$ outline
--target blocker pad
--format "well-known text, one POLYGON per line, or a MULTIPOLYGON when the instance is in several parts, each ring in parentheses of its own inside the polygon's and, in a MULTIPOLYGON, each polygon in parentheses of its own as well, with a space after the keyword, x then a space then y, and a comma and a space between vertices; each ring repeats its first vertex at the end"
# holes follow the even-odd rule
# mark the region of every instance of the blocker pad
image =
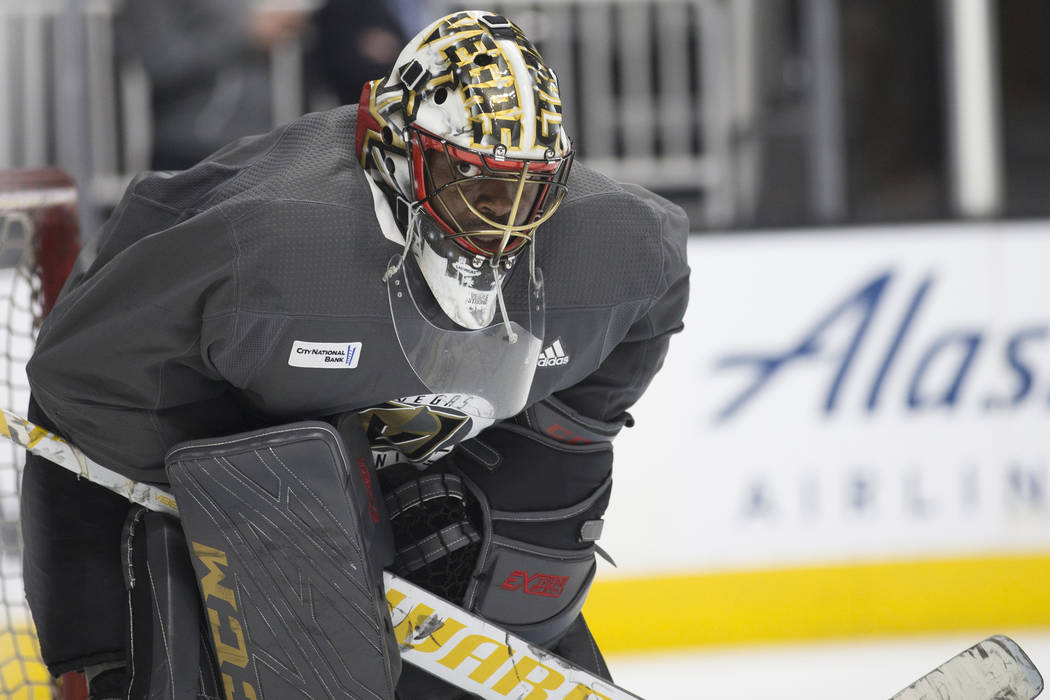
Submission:
POLYGON ((347 422, 343 437, 327 423, 309 421, 222 438, 184 443, 169 451, 165 465, 174 490, 213 641, 227 698, 287 699, 332 697, 392 699, 401 665, 382 589, 381 569, 392 559, 392 537, 375 481, 374 469, 364 433, 347 422))

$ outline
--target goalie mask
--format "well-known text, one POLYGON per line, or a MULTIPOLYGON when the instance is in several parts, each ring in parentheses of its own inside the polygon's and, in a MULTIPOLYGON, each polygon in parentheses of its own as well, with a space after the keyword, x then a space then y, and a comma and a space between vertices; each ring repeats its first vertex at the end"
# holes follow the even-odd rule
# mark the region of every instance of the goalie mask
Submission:
POLYGON ((410 357, 420 343, 463 350, 477 361, 474 372, 506 373, 507 355, 529 369, 525 392, 535 369, 535 358, 523 354, 525 348, 539 352, 543 317, 541 276, 535 265, 533 238, 538 227, 552 215, 563 198, 572 156, 570 142, 561 127, 561 109, 556 77, 518 27, 502 16, 478 10, 444 16, 420 32, 402 51, 389 77, 365 85, 359 107, 356 138, 362 165, 385 198, 404 237, 405 250, 386 273, 395 325, 402 347, 422 380, 433 389, 431 377, 420 374, 419 363, 433 365, 433 358, 410 357), (522 310, 508 309, 501 293, 506 280, 523 261, 529 270, 529 300, 522 310), (410 300, 424 324, 420 329, 402 306, 410 300), (455 328, 442 327, 439 316, 449 319, 455 328), (455 336, 461 330, 476 331, 472 337, 455 336))

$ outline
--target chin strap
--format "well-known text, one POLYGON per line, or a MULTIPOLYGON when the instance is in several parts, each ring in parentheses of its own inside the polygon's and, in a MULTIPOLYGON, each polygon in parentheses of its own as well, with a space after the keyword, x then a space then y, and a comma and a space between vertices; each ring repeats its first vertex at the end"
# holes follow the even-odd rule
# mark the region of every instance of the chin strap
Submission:
POLYGON ((407 221, 405 228, 405 241, 401 254, 395 258, 395 260, 385 271, 380 280, 385 284, 401 269, 408 254, 414 239, 418 232, 418 214, 419 204, 417 203, 408 206, 407 221))
MULTIPOLYGON (((519 336, 512 329, 508 316, 502 291, 503 281, 499 272, 498 255, 492 259, 491 264, 496 282, 497 298, 500 311, 508 336, 508 341, 513 344, 517 342, 519 336)), ((535 246, 534 240, 530 239, 525 243, 528 247, 529 270, 530 280, 533 284, 538 286, 536 271, 535 246)), ((506 241, 499 247, 501 252, 506 241)), ((533 303, 530 298, 529 304, 533 303)), ((504 239, 508 238, 505 234, 504 239)))
POLYGON ((496 291, 499 308, 507 334, 507 341, 512 344, 518 342, 518 335, 512 328, 508 316, 502 291, 503 281, 499 272, 499 265, 497 259, 493 257, 492 267, 496 285, 496 291))

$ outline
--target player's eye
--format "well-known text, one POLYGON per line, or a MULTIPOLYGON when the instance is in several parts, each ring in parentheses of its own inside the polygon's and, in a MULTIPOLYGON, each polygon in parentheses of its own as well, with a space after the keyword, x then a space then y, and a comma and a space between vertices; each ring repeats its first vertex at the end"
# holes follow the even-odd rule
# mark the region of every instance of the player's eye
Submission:
POLYGON ((458 161, 455 166, 459 174, 464 177, 472 177, 481 174, 481 169, 479 166, 463 161, 458 161))

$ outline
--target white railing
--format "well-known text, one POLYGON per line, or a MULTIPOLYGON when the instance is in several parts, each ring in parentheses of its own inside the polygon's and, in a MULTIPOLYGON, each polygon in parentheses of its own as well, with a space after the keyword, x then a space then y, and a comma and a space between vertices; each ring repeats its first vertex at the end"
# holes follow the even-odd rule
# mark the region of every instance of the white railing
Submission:
MULTIPOLYGON (((588 164, 617 179, 669 191, 691 191, 703 198, 703 220, 712 227, 731 223, 739 216, 741 203, 750 199, 739 195, 754 186, 755 171, 738 161, 746 151, 737 146, 753 134, 755 81, 750 28, 755 24, 755 6, 753 0, 496 0, 485 3, 485 8, 505 14, 523 29, 558 74, 567 129, 588 164)), ((431 17, 464 7, 462 3, 430 0, 431 17)))
MULTIPOLYGON (((703 203, 700 221, 711 228, 748 221, 756 202, 761 159, 756 64, 762 45, 756 38, 756 16, 764 10, 759 0, 490 0, 483 5, 508 15, 525 29, 560 77, 567 127, 587 162, 613 177, 666 191, 693 191, 703 203)), ((131 174, 148 167, 150 146, 149 86, 139 66, 118 61, 113 47, 113 15, 122 0, 0 0, 0 168, 60 165, 73 173, 81 184, 84 209, 101 208, 116 202, 131 174)), ((1001 165, 997 165, 998 125, 994 119, 965 119, 974 112, 971 92, 955 89, 949 107, 951 175, 954 209, 963 217, 995 212, 1001 199, 1001 165)), ((301 46, 275 49, 272 58, 275 122, 280 123, 307 109, 303 103, 301 46)), ((982 57, 980 75, 989 75, 991 60, 978 40, 966 42, 965 24, 956 20, 947 27, 954 49, 945 62, 949 78, 971 59, 982 57)), ((436 17, 458 7, 447 0, 425 0, 426 15, 436 17)), ((979 97, 993 112, 999 100, 994 84, 979 97)), ((986 39, 993 29, 985 17, 976 34, 986 39)), ((835 100, 836 92, 814 90, 835 100)), ((93 230, 95 222, 85 221, 85 230, 93 230)))
POLYGON ((148 88, 133 65, 119 64, 115 55, 112 18, 119 0, 0 0, 0 168, 40 167, 59 163, 78 175, 86 204, 115 202, 131 174, 148 166, 149 135, 148 88))
MULTIPOLYGON (((538 2, 504 2, 494 3, 524 27, 562 79, 568 125, 587 161, 613 177, 659 189, 694 190, 703 196, 707 223, 726 224, 736 217, 733 159, 733 134, 745 133, 750 114, 740 112, 738 95, 749 86, 750 74, 738 70, 743 47, 733 46, 733 23, 742 20, 738 7, 751 7, 752 0, 549 0, 538 2)), ((108 206, 117 200, 131 174, 148 166, 150 131, 148 83, 139 66, 119 61, 115 54, 112 18, 120 0, 0 0, 0 168, 35 167, 56 162, 87 178, 83 200, 108 206), (69 56, 61 37, 72 21, 80 34, 84 60, 69 56), (70 71, 82 80, 80 99, 69 93, 70 71), (75 110, 78 121, 70 127, 69 110, 75 110)), ((301 65, 301 46, 285 46, 273 53, 274 101, 279 123, 303 110, 301 82, 294 74, 301 65)), ((431 2, 430 13, 435 17, 451 8, 431 2)))

